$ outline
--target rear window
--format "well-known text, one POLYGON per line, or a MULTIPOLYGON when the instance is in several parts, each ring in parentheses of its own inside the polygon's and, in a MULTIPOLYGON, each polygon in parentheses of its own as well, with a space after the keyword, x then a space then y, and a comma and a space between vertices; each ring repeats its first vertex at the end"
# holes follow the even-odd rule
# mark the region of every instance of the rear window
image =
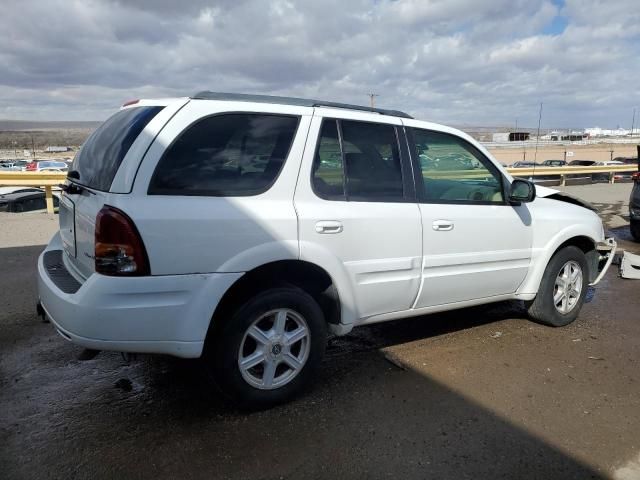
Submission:
POLYGON ((275 182, 287 157, 299 123, 299 117, 268 114, 239 114, 216 115, 202 119, 187 128, 165 153, 159 162, 150 183, 148 194, 212 196, 245 196, 263 193, 275 182))
POLYGON ((103 123, 86 141, 74 159, 71 169, 79 173, 79 177, 76 181, 81 184, 99 190, 108 191, 119 167, 132 144, 145 127, 164 107, 154 106, 140 106, 119 111, 103 123))

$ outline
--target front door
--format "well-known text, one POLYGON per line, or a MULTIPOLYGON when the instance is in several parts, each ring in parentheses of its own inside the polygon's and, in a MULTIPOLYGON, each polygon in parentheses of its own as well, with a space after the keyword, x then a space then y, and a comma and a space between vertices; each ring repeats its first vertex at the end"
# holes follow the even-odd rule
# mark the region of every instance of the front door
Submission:
POLYGON ((515 292, 527 273, 531 256, 532 234, 531 217, 525 203, 515 207, 506 201, 505 192, 507 182, 492 162, 467 140, 449 133, 413 128, 408 133, 419 171, 416 181, 423 226, 423 284, 414 308, 440 305, 479 299, 486 299, 515 292))

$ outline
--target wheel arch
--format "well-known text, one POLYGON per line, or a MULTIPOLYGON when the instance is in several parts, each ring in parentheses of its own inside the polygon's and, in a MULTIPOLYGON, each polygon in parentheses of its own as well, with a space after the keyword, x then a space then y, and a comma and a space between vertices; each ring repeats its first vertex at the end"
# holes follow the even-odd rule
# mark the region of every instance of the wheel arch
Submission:
POLYGON ((261 265, 247 272, 232 284, 227 290, 216 307, 211 320, 207 336, 213 333, 227 315, 231 315, 233 311, 257 293, 271 287, 279 285, 291 285, 300 288, 313 297, 321 308, 326 320, 329 325, 340 325, 343 312, 341 299, 338 289, 331 275, 323 268, 313 263, 302 260, 278 260, 261 265))
POLYGON ((545 270, 552 257, 560 250, 568 246, 575 246, 584 252, 586 257, 589 270, 588 274, 589 282, 593 281, 597 275, 598 271, 598 264, 599 256, 596 248, 598 241, 592 236, 583 232, 570 230, 561 232, 548 242, 546 246, 539 251, 537 255, 533 254, 531 268, 529 273, 518 290, 517 295, 527 295, 536 294, 539 288, 545 270))

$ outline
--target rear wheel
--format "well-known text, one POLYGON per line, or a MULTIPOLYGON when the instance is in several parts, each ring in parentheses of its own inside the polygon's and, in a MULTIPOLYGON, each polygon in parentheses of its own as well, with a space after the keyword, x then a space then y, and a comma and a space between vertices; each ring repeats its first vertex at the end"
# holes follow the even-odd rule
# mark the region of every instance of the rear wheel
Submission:
POLYGON ((544 324, 557 327, 568 325, 576 319, 583 305, 588 286, 588 269, 584 252, 575 246, 568 246, 557 252, 551 259, 545 271, 536 297, 528 306, 528 313, 532 319, 544 324))
POLYGON ((631 234, 636 242, 640 242, 640 220, 631 220, 630 223, 630 230, 631 234))
POLYGON ((225 395, 244 408, 256 409, 265 408, 287 401, 304 389, 309 383, 320 364, 326 345, 326 324, 321 309, 312 297, 302 290, 294 287, 273 288, 259 294, 240 307, 228 320, 218 319, 224 323, 215 329, 207 349, 206 361, 215 381, 225 395))

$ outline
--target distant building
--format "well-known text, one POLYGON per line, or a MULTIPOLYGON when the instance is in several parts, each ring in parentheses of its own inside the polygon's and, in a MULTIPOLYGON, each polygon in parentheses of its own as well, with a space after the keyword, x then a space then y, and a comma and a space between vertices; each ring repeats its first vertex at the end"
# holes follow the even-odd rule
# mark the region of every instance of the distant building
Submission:
POLYGON ((530 133, 528 132, 512 132, 510 133, 509 134, 509 141, 526 141, 530 139, 530 133))
MULTIPOLYGON (((619 128, 615 129, 603 129, 599 127, 595 127, 593 128, 586 128, 584 131, 585 135, 589 137, 613 137, 626 136, 631 134, 631 130, 619 128)), ((634 128, 634 134, 638 134, 638 129, 634 128)))
POLYGON ((582 141, 589 136, 585 133, 577 131, 552 131, 549 135, 549 140, 554 141, 582 141))
POLYGON ((66 152, 71 151, 71 148, 66 146, 48 146, 45 150, 45 152, 49 153, 53 153, 66 152))
POLYGON ((498 133, 493 133, 492 138, 493 142, 501 143, 502 142, 525 141, 530 139, 530 135, 529 132, 513 132, 509 133, 505 132, 500 132, 498 133))

